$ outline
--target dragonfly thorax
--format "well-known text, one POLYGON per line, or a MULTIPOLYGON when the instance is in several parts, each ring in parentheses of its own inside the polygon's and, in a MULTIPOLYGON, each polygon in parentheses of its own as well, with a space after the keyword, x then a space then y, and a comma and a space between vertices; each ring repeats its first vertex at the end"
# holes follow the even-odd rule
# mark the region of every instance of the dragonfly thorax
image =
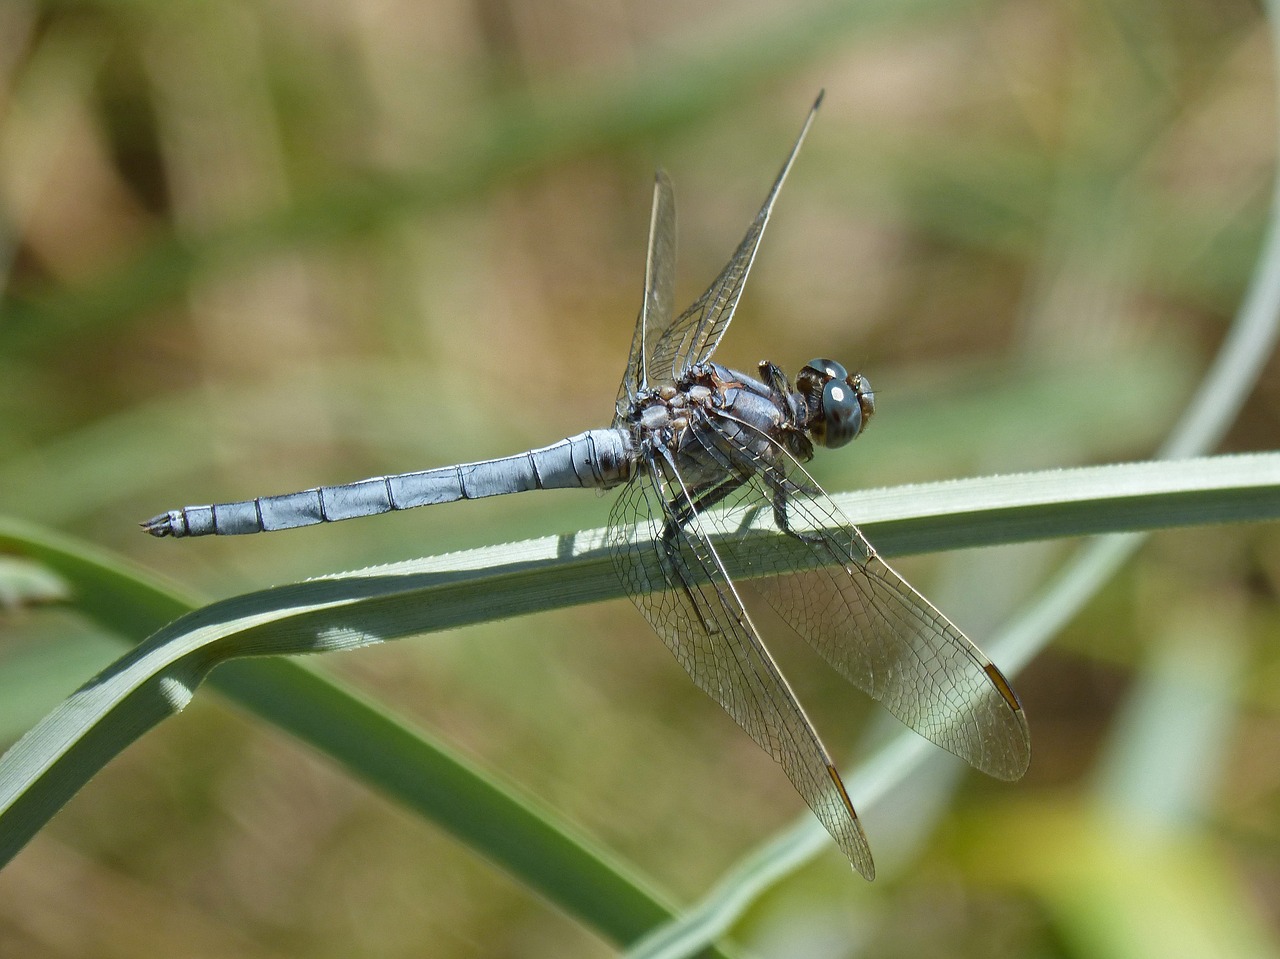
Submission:
POLYGON ((683 435, 702 410, 713 404, 714 391, 705 380, 705 372, 698 369, 679 387, 670 385, 648 390, 638 396, 632 408, 630 419, 640 446, 678 446, 683 435))
POLYGON ((849 374, 841 364, 828 359, 818 358, 805 365, 797 376, 796 387, 804 402, 808 413, 806 428, 813 441, 827 448, 838 448, 848 443, 860 434, 875 411, 875 396, 868 380, 859 373, 849 374))

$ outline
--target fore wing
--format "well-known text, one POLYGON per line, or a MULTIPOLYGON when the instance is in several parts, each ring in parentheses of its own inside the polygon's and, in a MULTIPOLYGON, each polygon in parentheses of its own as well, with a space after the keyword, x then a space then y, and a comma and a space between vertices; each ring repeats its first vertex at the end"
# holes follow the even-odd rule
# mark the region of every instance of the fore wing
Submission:
POLYGON ((650 345, 646 363, 650 378, 659 383, 677 381, 691 366, 709 359, 731 322, 777 196, 794 162, 824 97, 820 92, 763 205, 731 259, 707 291, 650 345))

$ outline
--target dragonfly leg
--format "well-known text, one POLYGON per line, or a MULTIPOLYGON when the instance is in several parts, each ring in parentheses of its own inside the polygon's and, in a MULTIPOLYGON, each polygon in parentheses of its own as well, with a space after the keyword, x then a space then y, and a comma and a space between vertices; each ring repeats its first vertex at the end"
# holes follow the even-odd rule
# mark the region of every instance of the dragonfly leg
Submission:
MULTIPOLYGON (((686 524, 697 514, 715 505, 748 481, 745 477, 731 475, 720 482, 695 490, 689 496, 681 495, 668 504, 667 513, 668 518, 659 540, 659 548, 663 551, 669 568, 681 571, 684 567, 679 554, 679 539, 686 524)), ((693 595, 691 585, 680 575, 681 587, 689 600, 690 608, 696 611, 705 630, 711 634, 719 633, 721 628, 718 623, 708 620, 703 612, 703 605, 693 595)))
POLYGON ((758 367, 762 381, 773 391, 784 396, 791 394, 792 388, 789 380, 783 371, 775 364, 770 361, 766 360, 760 362, 758 367))
POLYGON ((773 484, 773 495, 772 499, 775 522, 780 531, 809 545, 817 545, 826 542, 821 534, 813 533, 804 533, 794 529, 791 525, 788 517, 787 502, 789 492, 803 492, 805 488, 797 486, 791 490, 787 490, 783 484, 773 484))
POLYGON ((673 501, 668 508, 668 520, 663 533, 663 539, 673 538, 678 529, 684 527, 695 514, 706 511, 723 500, 748 481, 745 476, 731 475, 710 486, 695 489, 689 497, 682 496, 673 501))
MULTIPOLYGON (((772 503, 775 523, 780 531, 809 544, 822 543, 823 539, 820 535, 800 533, 790 525, 787 507, 788 496, 793 493, 803 493, 811 496, 820 495, 822 491, 813 486, 798 484, 788 477, 780 475, 771 469, 758 469, 759 464, 750 459, 745 459, 741 451, 728 448, 709 447, 709 451, 716 455, 726 469, 738 470, 757 468, 756 472, 772 492, 772 503)), ((710 493, 717 493, 716 502, 748 481, 748 476, 735 472, 722 484, 712 489, 710 493)), ((773 364, 761 363, 762 374, 767 372, 766 367, 773 364)), ((779 376, 785 377, 777 370, 779 376)))

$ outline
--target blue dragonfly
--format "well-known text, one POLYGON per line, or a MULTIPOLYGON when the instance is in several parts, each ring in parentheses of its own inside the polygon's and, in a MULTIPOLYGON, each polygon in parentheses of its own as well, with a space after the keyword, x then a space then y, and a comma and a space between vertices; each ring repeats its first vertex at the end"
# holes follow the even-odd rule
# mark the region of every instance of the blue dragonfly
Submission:
POLYGON ((1001 672, 962 632, 888 565, 804 468, 816 448, 840 449, 862 433, 876 408, 869 379, 829 359, 815 359, 800 368, 793 384, 772 362, 762 362, 754 375, 715 363, 712 357, 732 319, 775 202, 821 103, 819 94, 759 213, 721 274, 686 311, 674 315, 675 203, 672 183, 661 170, 656 175, 645 269, 643 299, 611 425, 512 456, 235 502, 170 510, 141 525, 158 538, 281 530, 435 504, 537 489, 577 487, 621 490, 610 513, 607 537, 610 555, 624 589, 688 674, 777 762, 857 871, 870 880, 875 869, 867 839, 835 764, 756 629, 728 569, 748 568, 771 607, 833 667, 916 732, 990 775, 1009 781, 1021 777, 1030 762, 1030 736, 1021 703, 1001 672), (789 547, 763 551, 757 547, 760 518, 789 547))

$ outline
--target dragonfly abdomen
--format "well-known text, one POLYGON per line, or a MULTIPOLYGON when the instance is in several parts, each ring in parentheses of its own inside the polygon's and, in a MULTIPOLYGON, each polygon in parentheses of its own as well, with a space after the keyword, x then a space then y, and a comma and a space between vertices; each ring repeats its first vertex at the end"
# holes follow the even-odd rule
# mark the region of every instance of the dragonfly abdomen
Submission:
POLYGON ((322 487, 230 503, 184 507, 163 513, 142 524, 145 530, 155 536, 235 535, 293 528, 460 500, 538 489, 590 487, 609 488, 629 479, 635 466, 629 434, 618 430, 590 430, 546 447, 508 457, 391 476, 375 477, 343 485, 322 487))

